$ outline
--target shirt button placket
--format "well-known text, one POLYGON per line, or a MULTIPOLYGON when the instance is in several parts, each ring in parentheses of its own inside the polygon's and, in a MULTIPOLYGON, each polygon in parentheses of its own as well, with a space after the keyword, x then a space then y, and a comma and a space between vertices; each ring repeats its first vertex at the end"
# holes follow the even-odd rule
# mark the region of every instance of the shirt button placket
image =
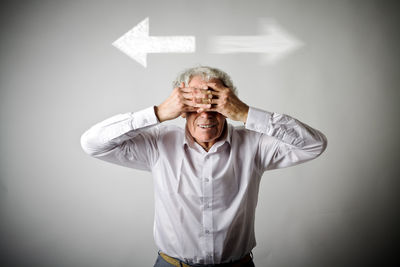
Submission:
POLYGON ((204 196, 203 201, 203 223, 205 247, 204 246, 205 260, 205 264, 214 264, 214 257, 213 259, 214 251, 213 228, 212 208, 210 208, 213 198, 213 192, 212 165, 212 161, 209 154, 204 160, 205 162, 203 172, 203 190, 204 196))

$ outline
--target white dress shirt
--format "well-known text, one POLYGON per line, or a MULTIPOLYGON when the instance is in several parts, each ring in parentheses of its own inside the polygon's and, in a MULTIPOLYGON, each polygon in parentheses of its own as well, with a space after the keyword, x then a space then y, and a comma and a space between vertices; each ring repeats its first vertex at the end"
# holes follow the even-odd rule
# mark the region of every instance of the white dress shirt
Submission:
POLYGON ((320 132, 289 116, 273 113, 250 107, 245 127, 237 127, 227 124, 227 133, 225 139, 214 144, 208 152, 186 135, 185 129, 172 125, 165 125, 158 121, 152 106, 144 110, 114 116, 93 126, 81 136, 81 144, 85 152, 94 157, 117 164, 137 169, 151 171, 154 178, 155 206, 154 235, 156 244, 161 251, 170 256, 178 258, 189 263, 206 264, 217 264, 239 259, 251 251, 256 246, 254 226, 260 179, 265 170, 287 167, 313 159, 320 155, 326 147, 327 142, 325 136, 320 132))

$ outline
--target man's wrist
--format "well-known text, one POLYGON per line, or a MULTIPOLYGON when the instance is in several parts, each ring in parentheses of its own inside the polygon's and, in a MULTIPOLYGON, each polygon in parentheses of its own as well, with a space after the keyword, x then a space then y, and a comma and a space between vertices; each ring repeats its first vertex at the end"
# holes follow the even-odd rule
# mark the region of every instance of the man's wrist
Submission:
POLYGON ((154 111, 157 118, 160 123, 164 121, 164 118, 161 116, 159 107, 158 106, 154 106, 154 111))
POLYGON ((242 113, 240 121, 244 123, 246 123, 248 115, 249 110, 249 106, 245 104, 245 107, 243 113, 242 113))

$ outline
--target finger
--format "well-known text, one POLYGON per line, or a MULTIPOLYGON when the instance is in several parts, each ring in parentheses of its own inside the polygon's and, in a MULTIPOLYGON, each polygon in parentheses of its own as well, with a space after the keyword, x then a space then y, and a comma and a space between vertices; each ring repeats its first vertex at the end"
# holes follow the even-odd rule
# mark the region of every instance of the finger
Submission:
POLYGON ((218 98, 218 96, 222 93, 212 90, 205 90, 201 89, 200 92, 199 92, 194 93, 195 98, 196 97, 203 98, 218 98))
POLYGON ((193 98, 192 99, 190 94, 186 94, 187 97, 183 99, 185 99, 187 101, 191 101, 192 103, 203 104, 219 104, 220 100, 217 98, 208 98, 211 97, 213 96, 211 95, 206 96, 208 97, 198 98, 197 97, 193 98))
POLYGON ((183 98, 188 100, 192 100, 193 98, 193 94, 189 93, 182 93, 183 98))
POLYGON ((218 106, 214 105, 213 105, 209 108, 199 108, 198 107, 197 112, 200 113, 204 111, 209 112, 217 112, 223 114, 220 112, 220 108, 218 106))
POLYGON ((210 108, 211 106, 211 104, 196 103, 192 101, 186 100, 184 100, 183 103, 187 106, 189 106, 199 108, 210 108))
POLYGON ((217 94, 215 94, 215 91, 209 90, 204 90, 206 91, 202 91, 203 97, 203 98, 207 98, 211 99, 215 96, 217 96, 217 94))
POLYGON ((195 104, 195 107, 200 108, 207 109, 211 108, 211 104, 195 104))
POLYGON ((186 93, 197 93, 195 94, 201 93, 206 94, 208 90, 209 92, 210 90, 200 88, 192 87, 183 87, 185 88, 181 88, 181 92, 186 93))
POLYGON ((217 112, 221 113, 219 107, 214 105, 213 106, 206 110, 206 111, 213 112, 217 112))
POLYGON ((184 98, 189 100, 195 98, 202 99, 209 98, 213 98, 213 95, 210 93, 202 93, 198 92, 200 93, 182 93, 182 95, 184 98))
POLYGON ((209 104, 215 105, 220 103, 219 99, 201 98, 203 99, 196 99, 196 103, 209 104))
POLYGON ((211 83, 207 83, 207 87, 208 86, 216 91, 220 91, 224 89, 225 88, 220 86, 216 83, 210 82, 211 83))
POLYGON ((184 103, 184 104, 191 103, 191 105, 198 104, 211 104, 211 100, 210 98, 200 97, 202 98, 197 97, 193 97, 191 94, 185 93, 187 94, 183 94, 183 98, 182 99, 184 103))
POLYGON ((182 109, 182 113, 191 112, 197 112, 198 108, 197 108, 190 106, 186 106, 182 109))
MULTIPOLYGON (((216 104, 217 102, 214 103, 213 99, 209 98, 208 97, 206 98, 192 98, 188 97, 190 98, 185 98, 186 101, 190 101, 193 104, 214 104, 212 103, 216 104)), ((216 99, 214 99, 214 100, 218 100, 216 99)))
POLYGON ((207 90, 207 97, 210 98, 218 98, 220 94, 220 92, 218 91, 211 90, 207 90))
POLYGON ((196 89, 198 88, 190 87, 184 87, 180 89, 182 90, 180 91, 187 93, 188 93, 192 92, 196 89))
MULTIPOLYGON (((210 98, 201 98, 200 101, 200 103, 205 104, 212 104, 213 103, 213 99, 212 99, 210 98)), ((218 99, 214 99, 215 100, 216 100, 218 99)))
POLYGON ((182 110, 182 112, 201 112, 205 110, 207 111, 210 108, 208 107, 197 107, 189 106, 185 106, 182 110))
POLYGON ((209 103, 214 105, 219 104, 219 99, 210 99, 211 101, 209 103))
POLYGON ((192 100, 194 103, 201 104, 211 104, 208 98, 207 99, 205 98, 195 98, 192 100))

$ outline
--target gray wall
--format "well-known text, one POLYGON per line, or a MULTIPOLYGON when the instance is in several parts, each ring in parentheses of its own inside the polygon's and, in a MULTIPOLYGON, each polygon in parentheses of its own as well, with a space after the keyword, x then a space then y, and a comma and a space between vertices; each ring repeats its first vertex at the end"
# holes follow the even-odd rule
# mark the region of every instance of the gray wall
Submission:
POLYGON ((237 85, 241 99, 250 105, 272 111, 289 114, 321 130, 329 139, 328 149, 320 158, 300 166, 265 173, 261 184, 256 224, 257 246, 254 252, 257 267, 308 266, 386 266, 395 251, 393 245, 399 242, 397 200, 399 196, 399 73, 399 10, 394 1, 250 1, 241 0, 195 1, 159 0, 154 1, 3 1, 0 6, 0 126, 0 244, 0 266, 75 266, 152 266, 157 254, 152 235, 153 209, 152 176, 148 173, 112 165, 89 157, 80 149, 79 136, 93 124, 115 114, 137 110, 160 103, 170 94, 172 78, 182 69, 199 63, 219 67, 229 72, 237 85), (304 47, 272 66, 259 65, 258 54, 218 55, 207 53, 206 40, 211 35, 257 35, 257 20, 262 17, 273 18, 305 43, 304 47), (196 35, 197 51, 193 54, 158 54, 149 56, 147 70, 113 47, 111 43, 145 17, 150 17, 150 31, 152 35, 196 35))

